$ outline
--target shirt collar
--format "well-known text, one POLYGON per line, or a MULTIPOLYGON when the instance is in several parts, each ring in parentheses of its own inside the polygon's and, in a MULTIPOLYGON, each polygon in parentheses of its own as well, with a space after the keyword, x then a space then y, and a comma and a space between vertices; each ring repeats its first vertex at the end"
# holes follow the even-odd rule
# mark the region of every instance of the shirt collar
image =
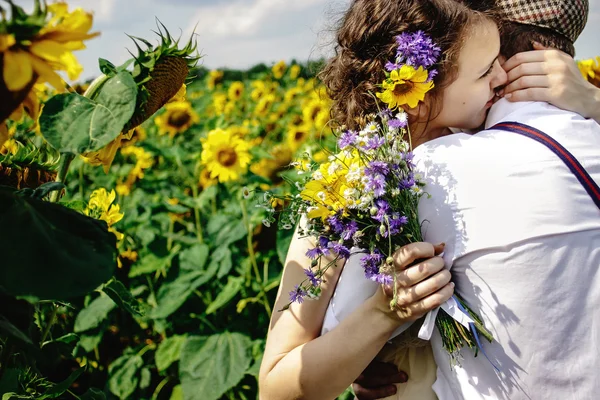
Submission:
POLYGON ((511 102, 506 99, 502 98, 495 103, 491 108, 488 114, 485 125, 485 129, 488 129, 498 123, 509 119, 508 117, 512 114, 519 110, 521 110, 528 105, 535 103, 531 101, 517 102, 511 102))

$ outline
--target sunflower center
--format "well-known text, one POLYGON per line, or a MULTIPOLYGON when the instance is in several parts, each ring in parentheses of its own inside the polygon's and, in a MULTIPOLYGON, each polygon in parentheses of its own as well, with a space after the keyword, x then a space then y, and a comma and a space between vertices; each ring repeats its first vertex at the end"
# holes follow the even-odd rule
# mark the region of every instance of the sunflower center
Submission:
POLYGON ((315 107, 312 111, 311 117, 312 121, 316 121, 315 120, 319 114, 321 110, 321 109, 320 105, 319 107, 315 107))
POLYGON ((414 85, 413 83, 409 81, 405 81, 404 83, 400 84, 396 84, 393 91, 394 95, 397 96, 403 95, 411 91, 414 85))
POLYGON ((169 115, 168 122, 169 125, 178 128, 180 128, 186 125, 191 120, 191 116, 188 112, 179 110, 175 110, 169 115))
POLYGON ((217 154, 217 159, 220 164, 226 167, 231 167, 236 164, 237 158, 237 154, 234 149, 228 148, 220 150, 219 150, 217 154))
POLYGON ((306 135, 306 132, 301 130, 297 131, 296 131, 294 135, 294 140, 297 141, 302 141, 306 135))

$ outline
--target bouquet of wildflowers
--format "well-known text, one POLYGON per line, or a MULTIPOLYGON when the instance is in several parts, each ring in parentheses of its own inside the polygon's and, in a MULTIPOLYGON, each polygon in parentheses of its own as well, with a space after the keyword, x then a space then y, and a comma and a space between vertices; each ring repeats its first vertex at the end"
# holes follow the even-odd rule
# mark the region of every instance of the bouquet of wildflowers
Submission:
MULTIPOLYGON (((414 108, 432 86, 435 70, 428 70, 439 56, 439 48, 422 32, 397 36, 398 54, 394 63, 386 64, 387 78, 380 87, 384 90, 376 95, 388 107, 366 118, 366 124, 356 131, 342 130, 338 133, 337 152, 332 153, 326 162, 319 164, 311 161, 309 156, 295 164, 304 178, 295 184, 300 192, 287 199, 289 205, 280 216, 280 226, 291 227, 303 216, 307 221, 300 229, 300 234, 315 238, 316 246, 305 254, 312 260, 310 268, 305 269, 306 279, 290 293, 290 302, 301 302, 306 298, 317 298, 320 294, 323 274, 340 259, 349 259, 353 247, 365 254, 359 259, 366 278, 382 284, 395 284, 396 278, 392 255, 400 246, 423 240, 417 213, 419 199, 425 194, 424 185, 414 171, 412 148, 406 114, 399 107, 406 104, 414 108)), ((469 323, 460 322, 442 310, 437 316, 436 325, 440 331, 444 346, 454 359, 465 344, 476 351, 480 347, 478 332, 491 341, 493 337, 483 326, 479 317, 466 306, 463 301, 455 296, 453 302, 469 323)), ((276 221, 271 213, 264 223, 269 224, 276 221)), ((265 202, 272 202, 271 194, 265 193, 265 202)), ((394 299, 389 303, 392 310, 396 305, 395 288, 394 299)))

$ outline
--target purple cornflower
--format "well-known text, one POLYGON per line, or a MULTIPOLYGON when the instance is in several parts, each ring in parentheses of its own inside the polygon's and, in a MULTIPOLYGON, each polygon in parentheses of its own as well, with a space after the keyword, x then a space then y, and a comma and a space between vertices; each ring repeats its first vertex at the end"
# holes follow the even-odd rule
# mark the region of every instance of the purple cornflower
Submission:
POLYGON ((341 216, 339 216, 340 213, 337 214, 333 216, 329 217, 328 217, 327 221, 333 229, 336 234, 339 234, 343 232, 345 228, 344 224, 341 219, 341 216))
POLYGON ((373 191, 375 197, 381 197, 385 192, 385 187, 386 181, 384 175, 379 174, 372 176, 367 176, 367 181, 365 186, 366 190, 373 191))
POLYGON ((321 279, 316 277, 315 272, 314 272, 310 269, 307 268, 303 270, 305 274, 313 286, 319 286, 321 282, 321 279))
POLYGON ((381 175, 386 176, 389 172, 389 167, 387 163, 383 161, 371 161, 368 166, 368 167, 365 168, 365 174, 368 175, 381 175))
POLYGON ((347 147, 356 143, 358 136, 356 132, 349 130, 345 131, 344 131, 338 140, 338 145, 340 149, 343 149, 347 147))
POLYGON ((302 303, 307 293, 305 289, 298 285, 296 285, 294 289, 295 290, 290 291, 289 294, 290 301, 293 303, 293 302, 302 303))
POLYGON ((440 46, 435 45, 430 37, 422 31, 418 31, 414 33, 402 33, 395 38, 398 45, 396 57, 397 59, 397 63, 404 63, 415 68, 421 67, 427 69, 436 63, 441 52, 440 46))
POLYGON ((311 259, 315 259, 319 257, 320 256, 325 255, 327 254, 327 250, 317 246, 317 247, 310 249, 305 253, 307 257, 311 259))
POLYGON ((386 215, 390 208, 390 207, 387 201, 380 199, 375 201, 375 205, 378 209, 377 214, 372 218, 374 219, 381 223, 382 223, 384 219, 383 219, 385 215, 386 215))
POLYGON ((414 176, 412 172, 410 172, 406 178, 402 179, 399 183, 399 189, 402 190, 414 188, 415 184, 414 176))
POLYGON ((342 233, 342 238, 345 240, 350 240, 353 236, 358 230, 358 225, 356 221, 353 220, 346 224, 344 231, 342 233))
POLYGON ((318 242, 318 246, 324 249, 326 249, 328 246, 330 240, 326 237, 324 236, 320 236, 318 242))
POLYGON ((383 259, 383 255, 376 249, 372 253, 361 258, 360 262, 365 272, 366 278, 382 284, 390 284, 391 277, 385 274, 379 273, 379 267, 383 259))
POLYGON ((369 138, 366 144, 367 145, 362 146, 362 149, 367 150, 375 150, 379 148, 385 144, 385 138, 382 137, 378 135, 372 136, 374 137, 369 138))
POLYGON ((388 234, 393 236, 400 233, 403 226, 408 222, 408 217, 402 216, 398 213, 393 213, 389 219, 388 217, 389 228, 389 232, 387 228, 382 235, 384 238, 388 238, 388 234))
POLYGON ((427 82, 431 82, 438 74, 438 70, 434 69, 432 69, 428 71, 428 77, 427 82))
POLYGON ((336 254, 345 259, 348 259, 350 256, 350 250, 342 244, 338 242, 333 242, 333 241, 329 243, 329 248, 336 254))

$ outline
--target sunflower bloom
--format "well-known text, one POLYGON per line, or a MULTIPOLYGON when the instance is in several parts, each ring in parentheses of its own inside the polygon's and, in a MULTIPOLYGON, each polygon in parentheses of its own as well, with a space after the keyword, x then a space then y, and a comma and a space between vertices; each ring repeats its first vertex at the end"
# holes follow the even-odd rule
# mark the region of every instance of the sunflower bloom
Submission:
POLYGON ((229 100, 233 101, 234 102, 240 99, 242 96, 244 92, 244 83, 239 81, 237 81, 232 83, 228 90, 228 94, 229 100))
POLYGON ((215 70, 213 70, 209 72, 207 84, 209 90, 214 90, 218 84, 222 82, 224 75, 223 71, 215 70))
POLYGON ((123 217, 123 213, 120 212, 120 206, 117 204, 112 204, 116 198, 116 194, 114 190, 108 193, 104 187, 96 190, 91 194, 85 214, 93 218, 100 220, 105 221, 109 227, 109 231, 116 235, 118 240, 123 240, 124 235, 113 228, 113 225, 120 221, 123 217))
POLYGON ((210 179, 218 178, 219 182, 235 181, 246 172, 251 159, 249 151, 250 147, 249 143, 232 134, 233 133, 220 129, 216 129, 209 132, 207 138, 201 138, 203 149, 201 155, 201 163, 210 173, 210 179))
POLYGON ((281 79, 285 73, 287 67, 286 63, 282 60, 277 63, 272 67, 272 71, 273 75, 276 79, 281 79))
POLYGON ((291 125, 288 131, 287 140, 288 146, 295 152, 308 140, 311 134, 310 126, 306 125, 295 126, 291 125))
POLYGON ((412 66, 404 65, 398 70, 393 70, 390 74, 389 78, 384 81, 383 86, 384 91, 377 94, 377 97, 387 104, 390 109, 393 110, 403 105, 407 105, 411 108, 416 107, 420 101, 423 101, 426 93, 434 87, 433 81, 428 81, 428 72, 421 67, 415 70, 412 66))
POLYGON ((161 134, 168 133, 170 137, 174 137, 176 134, 184 132, 190 128, 193 125, 199 122, 199 116, 193 109, 190 103, 186 101, 182 101, 178 102, 173 102, 165 105, 165 112, 155 118, 155 122, 158 127, 161 134))

